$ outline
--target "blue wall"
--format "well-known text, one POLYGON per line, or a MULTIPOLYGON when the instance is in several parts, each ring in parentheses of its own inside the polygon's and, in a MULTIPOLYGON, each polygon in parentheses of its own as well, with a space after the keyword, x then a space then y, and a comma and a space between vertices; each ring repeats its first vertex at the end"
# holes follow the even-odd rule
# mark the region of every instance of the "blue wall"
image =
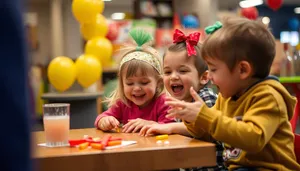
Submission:
POLYGON ((297 17, 300 21, 300 14, 295 14, 294 12, 294 8, 300 6, 282 6, 279 10, 275 11, 266 6, 258 6, 257 8, 261 17, 266 16, 270 18, 270 23, 269 27, 270 27, 272 32, 277 39, 281 38, 280 37, 280 32, 283 31, 291 31, 291 30, 288 25, 288 22, 290 18, 297 17))

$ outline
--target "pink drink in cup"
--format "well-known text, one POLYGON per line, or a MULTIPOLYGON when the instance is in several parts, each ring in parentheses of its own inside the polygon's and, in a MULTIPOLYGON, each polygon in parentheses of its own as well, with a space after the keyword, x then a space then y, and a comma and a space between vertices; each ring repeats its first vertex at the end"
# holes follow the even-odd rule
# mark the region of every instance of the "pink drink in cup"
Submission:
POLYGON ((46 140, 46 145, 51 147, 64 146, 68 144, 69 135, 70 119, 69 113, 70 109, 70 104, 54 103, 52 104, 45 104, 43 107, 43 115, 44 113, 43 119, 44 125, 44 129, 46 140))

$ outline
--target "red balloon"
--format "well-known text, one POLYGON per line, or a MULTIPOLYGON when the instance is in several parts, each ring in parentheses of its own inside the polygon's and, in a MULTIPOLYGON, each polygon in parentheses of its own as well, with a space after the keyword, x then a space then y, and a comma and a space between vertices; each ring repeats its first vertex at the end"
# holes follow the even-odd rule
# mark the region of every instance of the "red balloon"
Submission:
POLYGON ((247 18, 252 20, 256 20, 258 16, 258 11, 256 7, 250 7, 246 8, 242 8, 241 11, 241 15, 247 18))
POLYGON ((118 37, 118 33, 119 29, 117 24, 115 22, 111 22, 109 25, 108 34, 107 32, 106 38, 110 40, 111 41, 113 41, 117 39, 118 37))
POLYGON ((277 10, 282 6, 283 0, 267 0, 267 4, 270 8, 274 10, 274 11, 277 10))

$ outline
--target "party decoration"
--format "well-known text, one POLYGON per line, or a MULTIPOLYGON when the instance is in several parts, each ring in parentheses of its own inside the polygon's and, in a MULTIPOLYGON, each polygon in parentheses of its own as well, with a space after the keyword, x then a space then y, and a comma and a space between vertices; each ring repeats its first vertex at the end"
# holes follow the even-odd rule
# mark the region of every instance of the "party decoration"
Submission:
POLYGON ((300 51, 300 42, 297 46, 296 44, 296 50, 300 51))
POLYGON ((114 41, 118 38, 119 32, 118 34, 119 29, 117 24, 115 22, 111 22, 109 25, 108 30, 108 34, 107 32, 106 38, 110 40, 110 41, 114 41))
POLYGON ((104 9, 104 4, 103 0, 73 0, 72 5, 72 11, 75 18, 82 24, 84 23, 88 23, 92 22, 96 20, 97 14, 102 13, 104 9))
POLYGON ((283 0, 267 0, 267 4, 269 7, 275 11, 277 10, 282 6, 283 0))
POLYGON ((61 56, 54 58, 50 63, 48 67, 48 78, 50 82, 57 90, 62 92, 66 90, 71 87, 71 86, 74 82, 76 78, 76 70, 75 65, 72 59, 69 58, 64 56, 61 56))
POLYGON ((129 34, 136 43, 138 47, 142 47, 145 44, 153 40, 153 39, 152 35, 145 31, 146 30, 138 29, 134 29, 130 31, 129 34))
POLYGON ((218 20, 215 24, 207 27, 205 29, 206 34, 211 34, 222 27, 223 26, 221 22, 219 21, 218 20))
POLYGON ((198 18, 192 15, 186 15, 185 17, 184 15, 183 22, 183 26, 186 28, 198 28, 200 27, 199 20, 197 19, 198 18))
POLYGON ((300 23, 298 18, 296 17, 291 18, 288 22, 289 28, 293 31, 299 31, 300 23))
POLYGON ((77 72, 77 80, 80 85, 85 88, 87 88, 98 80, 99 80, 102 74, 102 68, 101 64, 97 58, 91 55, 80 55, 82 56, 78 57, 75 63, 76 68, 77 72))
POLYGON ((110 66, 112 53, 113 48, 111 42, 107 39, 103 37, 97 37, 88 41, 85 46, 85 54, 93 55, 97 57, 97 58, 101 63, 103 67, 110 66))
POLYGON ((108 31, 108 26, 107 22, 105 18, 102 14, 97 14, 97 16, 94 22, 89 23, 85 23, 81 25, 81 33, 83 36, 85 40, 87 40, 91 39, 95 37, 105 37, 108 31))
POLYGON ((256 7, 249 7, 247 8, 242 8, 241 11, 241 15, 251 20, 256 20, 258 16, 258 11, 256 7))
POLYGON ((190 34, 187 36, 185 36, 183 32, 177 29, 176 29, 173 36, 173 43, 185 42, 186 44, 187 52, 188 56, 196 55, 197 53, 194 46, 196 46, 198 42, 200 37, 200 33, 199 32, 195 32, 190 34))
POLYGON ((180 18, 178 13, 174 13, 173 18, 172 24, 173 22, 173 27, 174 29, 178 29, 181 28, 180 18))

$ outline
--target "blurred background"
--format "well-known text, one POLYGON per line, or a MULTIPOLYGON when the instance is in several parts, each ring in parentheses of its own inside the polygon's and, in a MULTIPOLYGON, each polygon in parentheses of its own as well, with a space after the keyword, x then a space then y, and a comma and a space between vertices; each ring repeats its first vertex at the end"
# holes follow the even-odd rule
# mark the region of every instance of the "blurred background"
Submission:
MULTIPOLYGON (((183 0, 104 0, 103 11, 101 11, 102 18, 89 29, 82 30, 84 23, 79 21, 72 7, 73 0, 28 0, 25 5, 24 18, 28 39, 30 71, 30 79, 33 97, 32 102, 35 107, 33 118, 40 118, 42 114, 42 104, 47 103, 47 98, 43 98, 44 94, 51 93, 64 94, 76 92, 86 92, 90 93, 101 92, 108 95, 115 86, 117 71, 117 51, 124 43, 128 42, 128 31, 133 28, 141 28, 150 32, 154 38, 153 45, 162 55, 165 50, 172 42, 172 35, 174 28, 179 28, 187 33, 195 31, 199 31, 202 33, 201 40, 205 39, 204 28, 225 17, 238 16, 260 21, 270 28, 276 39, 276 56, 271 73, 278 76, 296 76, 300 74, 298 64, 299 58, 300 0, 183 0), (96 68, 95 71, 99 72, 94 79, 86 84, 75 78, 69 85, 59 91, 59 86, 49 80, 47 73, 49 64, 58 56, 64 56, 75 62, 78 57, 87 53, 89 47, 88 42, 99 36, 108 41, 109 46, 99 45, 104 41, 98 39, 94 45, 100 47, 95 47, 98 54, 91 53, 99 59, 101 65, 101 69, 96 68), (282 61, 287 61, 289 57, 293 59, 292 63, 294 67, 293 71, 289 73, 281 71, 287 67, 281 65, 282 61), (95 34, 98 30, 99 35, 95 34)), ((98 113, 106 109, 105 105, 101 104, 101 98, 99 97, 97 105, 97 109, 98 113)), ((65 73, 60 70, 62 76, 65 73)))

